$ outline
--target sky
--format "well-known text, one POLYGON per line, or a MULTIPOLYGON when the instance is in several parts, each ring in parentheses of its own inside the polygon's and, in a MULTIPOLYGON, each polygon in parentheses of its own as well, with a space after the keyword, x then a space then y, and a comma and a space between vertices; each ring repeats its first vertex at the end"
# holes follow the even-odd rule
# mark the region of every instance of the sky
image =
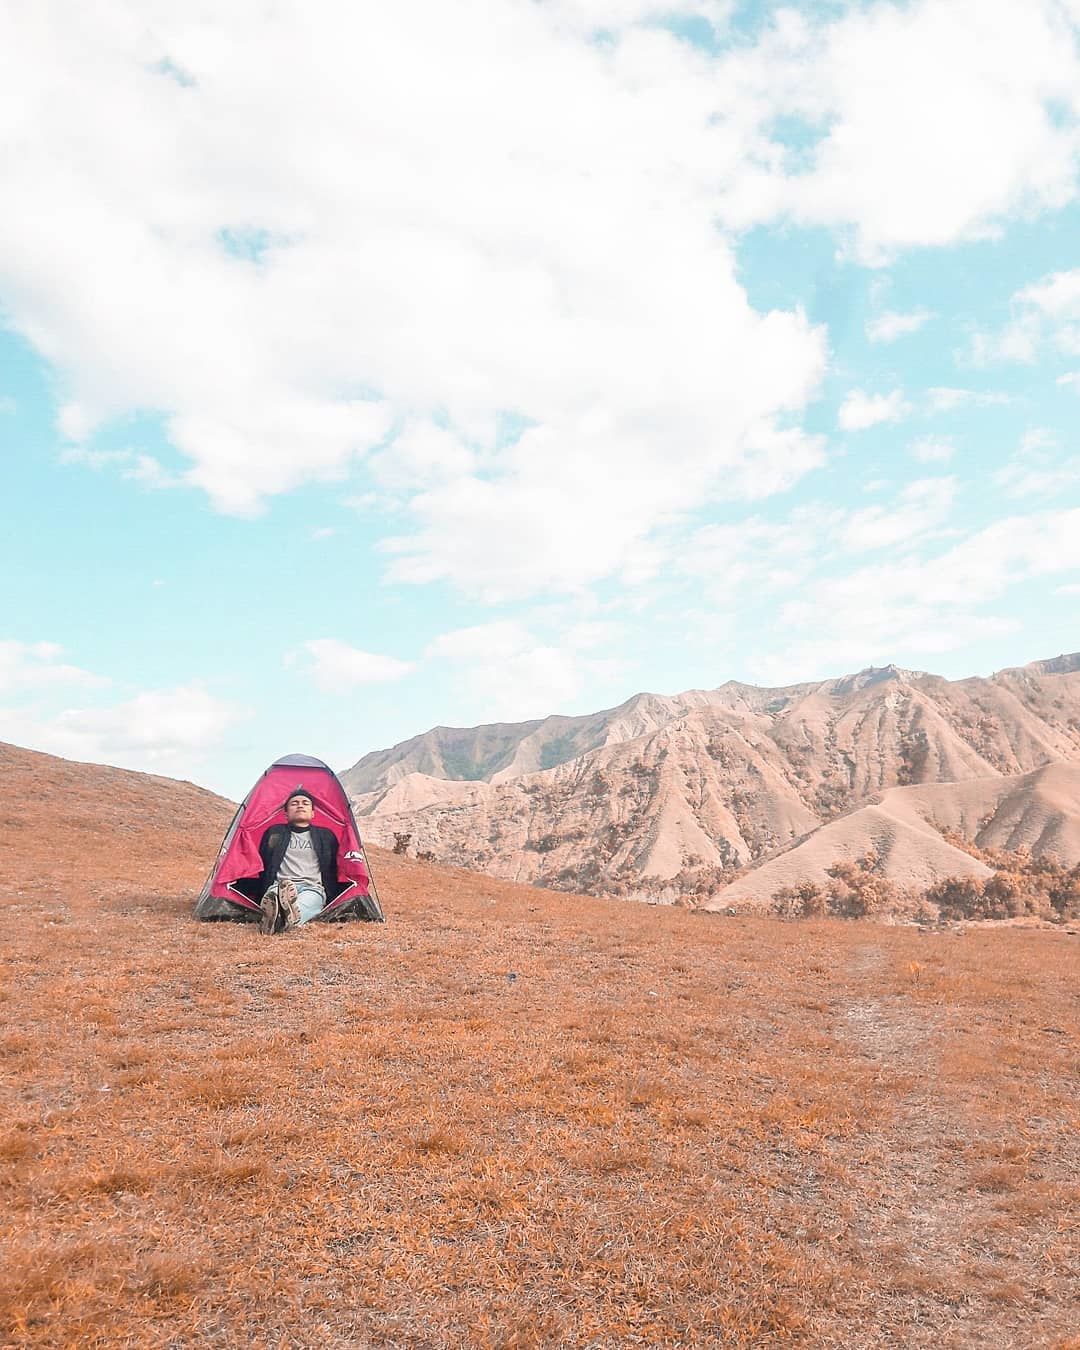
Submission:
POLYGON ((235 0, 227 5, 157 0, 0 0, 0 443, 5 601, 0 633, 0 739, 72 758, 185 777, 237 798, 276 756, 314 753, 337 768, 427 729, 594 711, 644 691, 801 682, 889 663, 963 678, 1080 648, 1080 0, 804 0, 791 4, 726 0, 235 0))

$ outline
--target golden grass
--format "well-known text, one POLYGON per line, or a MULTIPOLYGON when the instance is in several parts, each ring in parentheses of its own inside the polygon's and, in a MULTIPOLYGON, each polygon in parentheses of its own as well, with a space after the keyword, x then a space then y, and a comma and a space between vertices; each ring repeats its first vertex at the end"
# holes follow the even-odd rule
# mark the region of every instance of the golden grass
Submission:
POLYGON ((0 945, 0 985, 7 995, 0 1051, 0 1346, 904 1346, 1069 1345, 1080 1283, 1080 1090, 1076 1006, 1077 938, 1062 932, 973 929, 962 935, 821 919, 797 925, 558 896, 375 854, 388 925, 323 927, 268 940, 249 927, 194 925, 189 900, 161 882, 117 908, 72 898, 61 879, 10 906, 0 945), (67 923, 50 922, 65 899, 67 923))

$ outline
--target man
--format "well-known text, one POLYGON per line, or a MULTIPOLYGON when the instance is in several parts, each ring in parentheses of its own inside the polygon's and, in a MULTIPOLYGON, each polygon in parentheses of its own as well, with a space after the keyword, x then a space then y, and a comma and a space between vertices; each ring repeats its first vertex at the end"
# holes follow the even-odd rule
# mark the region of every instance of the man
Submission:
POLYGON ((285 802, 286 825, 271 825, 263 835, 258 847, 264 868, 260 878, 261 908, 260 932, 273 933, 303 925, 319 914, 336 890, 338 841, 331 830, 313 825, 314 801, 301 787, 297 787, 285 802))

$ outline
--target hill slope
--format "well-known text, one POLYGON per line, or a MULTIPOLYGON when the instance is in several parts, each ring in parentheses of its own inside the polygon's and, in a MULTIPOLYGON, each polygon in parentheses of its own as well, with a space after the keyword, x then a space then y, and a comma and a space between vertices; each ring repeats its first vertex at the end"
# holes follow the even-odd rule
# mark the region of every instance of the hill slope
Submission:
POLYGON ((193 923, 190 910, 231 808, 192 786, 4 750, 3 767, 32 802, 25 816, 50 840, 77 828, 79 870, 27 871, 25 850, 7 851, 0 886, 0 1188, 0 1343, 28 1347, 297 1345, 376 1348, 811 1344, 823 1347, 1062 1345, 1075 1328, 1077 1192, 1074 942, 1068 933, 970 930, 966 936, 857 924, 728 919, 559 895, 372 852, 389 923, 340 925, 264 939, 251 926, 193 923))
MULTIPOLYGON (((890 667, 819 683, 764 690, 736 683, 668 698, 641 694, 618 708, 588 716, 450 732, 443 728, 363 760, 343 775, 369 836, 387 845, 407 834, 415 851, 505 877, 568 889, 669 899, 684 889, 719 890, 735 873, 800 842, 815 830, 868 805, 883 793, 903 786, 1018 780, 1049 764, 1080 763, 1080 656, 1068 656, 980 679, 955 681, 890 667), (444 748, 453 744, 452 772, 444 748)), ((1074 848, 1072 827, 1035 839, 1036 849, 1074 848)), ((822 846, 849 836, 831 830, 822 846)), ((853 840, 872 818, 851 825, 853 840)), ((943 865, 951 856, 931 850, 943 865)))
POLYGON ((839 861, 855 861, 872 851, 878 859, 877 871, 900 887, 922 890, 944 877, 988 877, 991 869, 941 836, 946 830, 986 849, 1029 852, 1036 857, 1051 856, 1070 864, 1080 860, 1080 764, 1053 764, 1026 775, 891 789, 876 802, 817 829, 796 845, 763 862, 721 890, 705 907, 714 910, 750 901, 764 906, 777 891, 806 880, 825 886, 829 868, 839 861))

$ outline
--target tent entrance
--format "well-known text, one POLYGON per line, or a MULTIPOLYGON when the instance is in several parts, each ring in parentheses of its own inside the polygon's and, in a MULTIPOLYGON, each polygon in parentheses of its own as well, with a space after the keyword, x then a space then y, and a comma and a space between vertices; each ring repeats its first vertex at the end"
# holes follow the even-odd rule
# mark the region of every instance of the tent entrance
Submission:
POLYGON ((292 791, 303 790, 315 806, 313 824, 331 830, 338 842, 337 880, 334 895, 328 895, 325 909, 312 921, 356 918, 376 922, 385 922, 353 812, 339 779, 325 763, 309 756, 289 755, 275 762, 261 776, 238 809, 224 837, 216 861, 196 903, 195 917, 201 920, 251 920, 259 918, 259 879, 263 868, 258 846, 266 830, 276 824, 287 824, 283 805, 292 791))

